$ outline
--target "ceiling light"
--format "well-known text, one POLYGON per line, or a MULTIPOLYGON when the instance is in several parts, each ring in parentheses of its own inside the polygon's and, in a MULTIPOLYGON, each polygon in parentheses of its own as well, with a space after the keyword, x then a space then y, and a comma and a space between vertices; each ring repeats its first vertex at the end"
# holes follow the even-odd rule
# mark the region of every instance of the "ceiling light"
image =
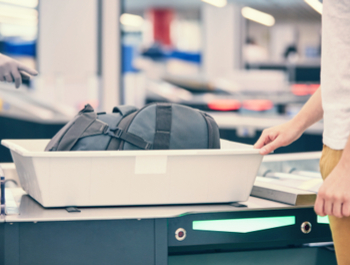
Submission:
POLYGON ((249 7, 243 7, 241 12, 243 17, 245 17, 245 18, 261 24, 268 26, 272 26, 275 24, 275 20, 274 17, 269 14, 265 13, 249 7))
POLYGON ((38 0, 0 0, 0 2, 14 5, 23 6, 23 7, 36 8, 38 4, 38 0))
POLYGON ((17 25, 21 26, 30 27, 37 26, 38 24, 38 20, 24 20, 13 18, 8 17, 4 17, 0 16, 0 24, 17 25))
POLYGON ((306 3, 316 11, 321 14, 322 14, 323 4, 317 0, 304 0, 306 3))
POLYGON ((34 9, 23 8, 21 7, 13 6, 2 4, 0 2, 0 17, 6 19, 4 18, 16 19, 24 21, 28 21, 32 22, 33 21, 37 21, 38 17, 38 11, 34 9))
POLYGON ((204 2, 212 5, 218 7, 223 7, 227 5, 227 0, 201 0, 204 2))
POLYGON ((125 26, 138 27, 142 26, 142 25, 144 21, 142 17, 137 15, 129 14, 125 13, 120 16, 120 22, 125 26))
POLYGON ((36 39, 37 33, 38 33, 38 29, 37 25, 29 26, 24 26, 11 23, 2 23, 2 19, 0 17, 1 29, 1 36, 6 37, 21 36, 21 40, 30 42, 36 39))

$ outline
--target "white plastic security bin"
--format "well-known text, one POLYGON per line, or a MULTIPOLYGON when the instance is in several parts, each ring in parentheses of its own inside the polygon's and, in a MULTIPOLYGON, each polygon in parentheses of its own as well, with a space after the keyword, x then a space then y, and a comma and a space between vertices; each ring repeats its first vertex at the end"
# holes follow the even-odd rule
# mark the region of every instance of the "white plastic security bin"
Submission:
POLYGON ((249 196, 262 159, 258 150, 249 145, 221 140, 221 149, 181 150, 117 151, 82 151, 60 152, 45 152, 44 150, 49 140, 2 140, 2 144, 10 149, 22 187, 29 195, 45 207, 90 206, 160 205, 177 204, 222 203, 246 201, 249 196))

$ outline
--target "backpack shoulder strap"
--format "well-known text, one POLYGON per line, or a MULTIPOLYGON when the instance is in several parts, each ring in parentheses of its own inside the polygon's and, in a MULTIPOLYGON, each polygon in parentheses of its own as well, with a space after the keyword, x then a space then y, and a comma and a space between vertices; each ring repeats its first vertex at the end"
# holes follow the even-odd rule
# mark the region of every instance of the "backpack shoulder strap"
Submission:
POLYGON ((120 122, 116 128, 109 128, 110 133, 108 134, 111 136, 111 140, 107 148, 107 150, 123 150, 124 148, 124 143, 127 142, 141 149, 143 149, 147 150, 152 148, 152 144, 146 141, 140 137, 134 134, 127 132, 128 128, 130 124, 133 120, 136 115, 137 115, 138 111, 131 113, 123 118, 120 122))
MULTIPOLYGON (((119 123, 115 129, 119 129, 123 131, 124 131, 131 121, 136 114, 138 110, 136 107, 127 105, 120 105, 122 106, 117 106, 113 108, 113 113, 119 113, 123 116, 119 123)), ((123 139, 121 139, 121 135, 120 133, 119 137, 111 137, 111 139, 107 147, 107 150, 121 150, 121 144, 123 139)), ((125 132, 124 135, 125 137, 125 132)))
POLYGON ((153 149, 162 150, 164 150, 169 149, 170 145, 171 121, 172 123, 172 104, 170 103, 157 103, 156 106, 156 128, 155 132, 153 145, 153 149))

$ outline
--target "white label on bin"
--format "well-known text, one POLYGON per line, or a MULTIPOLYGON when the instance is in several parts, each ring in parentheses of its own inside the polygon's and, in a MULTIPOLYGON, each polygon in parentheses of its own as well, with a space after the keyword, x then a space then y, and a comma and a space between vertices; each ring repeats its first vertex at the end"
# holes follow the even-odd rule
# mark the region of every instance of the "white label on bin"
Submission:
POLYGON ((135 167, 135 174, 164 174, 166 173, 167 165, 167 156, 136 156, 135 167))

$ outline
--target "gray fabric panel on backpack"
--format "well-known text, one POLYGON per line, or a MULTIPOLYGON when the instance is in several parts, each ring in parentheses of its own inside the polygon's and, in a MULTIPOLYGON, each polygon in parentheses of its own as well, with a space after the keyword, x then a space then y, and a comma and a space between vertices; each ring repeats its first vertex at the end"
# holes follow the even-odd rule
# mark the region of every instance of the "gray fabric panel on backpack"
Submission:
MULTIPOLYGON (((148 142, 153 143, 156 125, 156 105, 152 105, 140 110, 140 111, 134 118, 128 130, 127 131, 139 136, 148 142)), ((133 145, 126 142, 124 144, 123 150, 138 150, 140 149, 133 145)))
POLYGON ((56 151, 57 149, 57 147, 60 141, 65 134, 72 125, 79 117, 80 116, 76 116, 64 126, 51 140, 47 146, 46 145, 45 151, 56 151))
POLYGON ((97 128, 102 132, 105 125, 103 122, 103 124, 99 121, 95 119, 97 115, 93 112, 86 112, 88 113, 84 113, 79 116, 71 127, 69 127, 60 141, 57 147, 57 151, 62 151, 71 150, 76 143, 86 130, 88 127, 95 123, 99 125, 95 128, 97 128))
POLYGON ((172 131, 170 141, 170 149, 201 149, 208 148, 208 129, 205 121, 203 117, 199 111, 194 111, 190 108, 185 106, 173 104, 172 131))
POLYGON ((218 149, 220 149, 220 135, 219 128, 214 119, 209 115, 204 112, 201 112, 207 124, 208 128, 209 148, 218 149))
MULTIPOLYGON (((76 143, 71 150, 77 151, 80 150, 92 150, 96 151, 99 150, 106 150, 107 147, 111 139, 110 135, 101 134, 99 135, 98 135, 87 137, 82 138, 76 142, 76 143)), ((119 113, 113 113, 109 114, 106 114, 98 115, 98 119, 107 124, 112 128, 116 127, 120 121, 122 117, 119 113)))
MULTIPOLYGON (((172 120, 170 142, 170 149, 201 149, 208 148, 208 128, 206 122, 200 112, 194 111, 190 108, 182 105, 172 104, 172 120)), ((139 136, 149 142, 153 143, 156 125, 156 105, 151 105, 146 108, 141 110, 135 117, 128 130, 130 132, 139 136)), ((140 149, 128 143, 125 143, 123 150, 138 150, 140 149)))

